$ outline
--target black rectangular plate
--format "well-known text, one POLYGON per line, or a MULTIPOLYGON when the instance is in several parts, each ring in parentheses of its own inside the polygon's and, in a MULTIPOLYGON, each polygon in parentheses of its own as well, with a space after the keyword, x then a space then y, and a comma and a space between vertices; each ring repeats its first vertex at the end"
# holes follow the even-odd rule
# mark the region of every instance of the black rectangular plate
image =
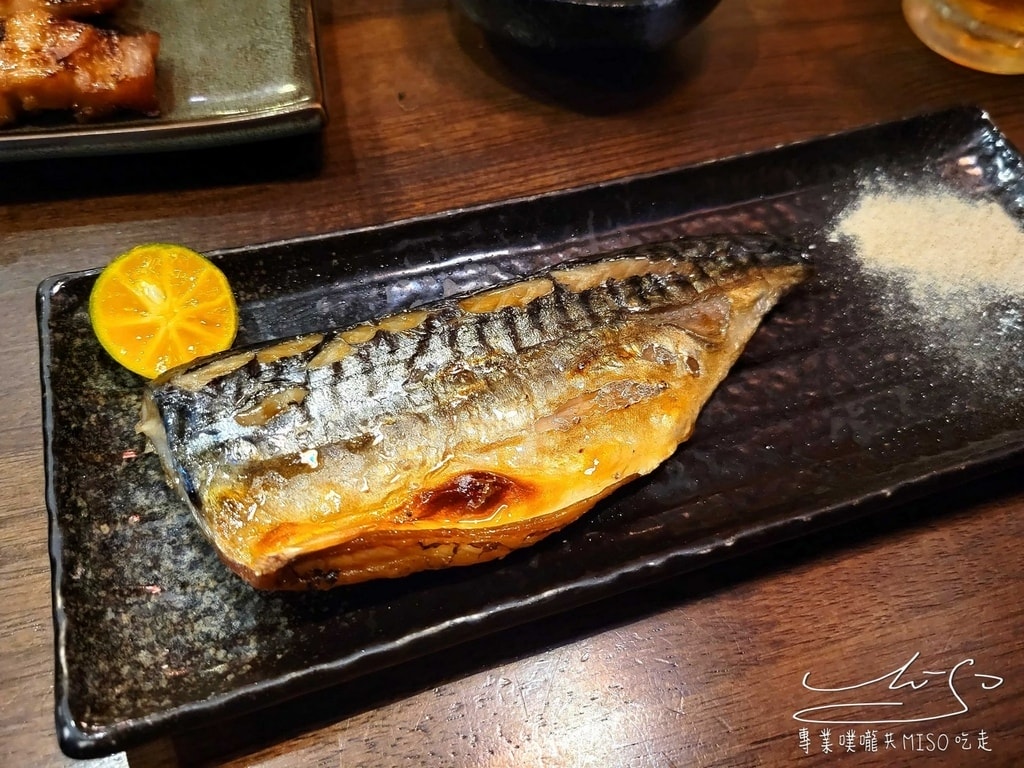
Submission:
POLYGON ((976 109, 957 109, 710 164, 361 230, 215 253, 238 295, 242 322, 239 344, 362 320, 453 292, 482 287, 568 258, 685 233, 761 230, 793 235, 814 252, 817 276, 776 308, 705 409, 693 438, 655 472, 623 489, 571 527, 502 561, 313 594, 265 594, 254 591, 222 567, 164 481, 156 459, 134 432, 142 381, 120 368, 98 348, 85 311, 95 272, 52 277, 40 285, 38 297, 56 645, 56 717, 62 750, 75 757, 100 756, 178 729, 259 708, 514 625, 863 515, 1018 461, 1024 450, 1024 297, 1007 297, 997 309, 1002 324, 978 330, 986 355, 970 364, 929 342, 908 304, 903 322, 891 320, 892 295, 858 267, 849 246, 824 235, 864 181, 879 176, 997 201, 1015 216, 1024 216, 1024 164, 984 114, 976 109))

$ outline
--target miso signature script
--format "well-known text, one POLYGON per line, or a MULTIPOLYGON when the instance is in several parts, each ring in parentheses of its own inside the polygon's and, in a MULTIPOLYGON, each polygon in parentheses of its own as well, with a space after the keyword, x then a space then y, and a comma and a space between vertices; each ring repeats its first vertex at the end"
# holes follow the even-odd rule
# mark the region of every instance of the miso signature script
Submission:
POLYGON ((801 722, 823 724, 881 724, 916 723, 940 720, 967 713, 970 709, 957 687, 967 679, 978 678, 982 690, 993 690, 1003 684, 1003 678, 995 675, 975 673, 968 678, 965 667, 974 667, 975 660, 967 657, 946 670, 910 670, 921 654, 917 651, 904 664, 881 676, 848 686, 829 688, 813 687, 809 682, 810 672, 805 673, 802 680, 803 689, 817 693, 831 694, 832 701, 795 712, 793 718, 801 722), (934 704, 936 698, 936 687, 945 687, 940 693, 941 707, 945 710, 935 714, 924 714, 914 709, 922 703, 934 704), (926 702, 914 702, 914 693, 930 686, 926 702), (850 701, 848 691, 863 691, 855 696, 861 700, 850 701), (888 700, 866 700, 866 694, 888 700))

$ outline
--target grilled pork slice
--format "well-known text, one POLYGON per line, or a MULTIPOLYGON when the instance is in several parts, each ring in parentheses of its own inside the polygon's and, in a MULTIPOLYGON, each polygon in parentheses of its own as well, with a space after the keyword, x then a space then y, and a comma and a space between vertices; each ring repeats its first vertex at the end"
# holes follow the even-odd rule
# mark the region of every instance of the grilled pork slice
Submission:
POLYGON ((127 35, 77 21, 55 17, 40 9, 12 15, 0 21, 0 126, 13 122, 23 112, 31 113, 46 110, 71 110, 80 121, 106 116, 121 109, 150 114, 157 114, 155 60, 159 47, 159 35, 149 32, 138 35, 127 35))
POLYGON ((652 471, 689 437, 702 406, 736 360, 766 312, 807 273, 803 257, 764 238, 746 237, 678 241, 626 250, 600 260, 561 267, 507 286, 431 305, 348 329, 307 335, 243 351, 231 351, 172 370, 146 386, 140 431, 147 434, 201 527, 227 565, 259 589, 318 588, 490 560, 533 543, 572 522, 621 485, 652 471))
POLYGON ((51 15, 63 18, 82 18, 110 13, 124 4, 125 0, 0 0, 0 18, 31 11, 44 11, 51 15))

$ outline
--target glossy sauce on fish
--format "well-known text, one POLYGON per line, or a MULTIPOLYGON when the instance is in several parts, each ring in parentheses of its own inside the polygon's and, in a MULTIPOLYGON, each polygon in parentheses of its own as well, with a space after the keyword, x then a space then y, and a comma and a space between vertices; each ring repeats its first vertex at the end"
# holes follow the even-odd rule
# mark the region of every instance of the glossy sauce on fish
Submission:
POLYGON ((807 274, 803 255, 768 238, 742 237, 676 241, 628 249, 598 260, 562 266, 508 285, 439 302, 373 322, 225 353, 171 371, 147 386, 141 430, 150 437, 171 477, 224 562, 254 586, 271 589, 320 588, 493 559, 530 544, 569 524, 622 484, 653 470, 689 437, 701 408, 730 368, 768 310, 807 274))

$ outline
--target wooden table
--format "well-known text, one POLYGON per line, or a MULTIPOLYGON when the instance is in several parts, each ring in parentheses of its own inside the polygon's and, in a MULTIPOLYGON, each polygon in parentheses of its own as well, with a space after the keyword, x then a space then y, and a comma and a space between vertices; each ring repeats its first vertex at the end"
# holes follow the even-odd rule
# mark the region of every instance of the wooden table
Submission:
MULTIPOLYGON (((699 31, 674 49, 652 79, 636 88, 569 89, 510 67, 443 0, 339 0, 318 3, 329 125, 320 139, 192 154, 0 165, 0 339, 4 372, 0 408, 0 765, 42 768, 72 763, 58 752, 53 723, 53 657, 34 298, 35 285, 49 274, 93 267, 140 241, 178 241, 205 250, 367 225, 718 158, 957 104, 980 104, 1015 143, 1024 146, 1024 79, 975 73, 938 58, 911 36, 895 0, 726 0, 699 31)), ((500 765, 615 766, 728 765, 1018 765, 1024 757, 1024 553, 1024 489, 1011 471, 874 522, 842 528, 665 586, 633 593, 460 648, 308 700, 106 759, 101 765, 500 765), (885 728, 848 754, 842 727, 831 733, 832 754, 824 754, 820 727, 809 729, 806 757, 793 711, 808 705, 801 678, 851 684, 895 670, 918 655, 906 677, 975 660, 969 699, 969 712, 951 720, 892 728, 899 752, 885 750, 885 728)))

